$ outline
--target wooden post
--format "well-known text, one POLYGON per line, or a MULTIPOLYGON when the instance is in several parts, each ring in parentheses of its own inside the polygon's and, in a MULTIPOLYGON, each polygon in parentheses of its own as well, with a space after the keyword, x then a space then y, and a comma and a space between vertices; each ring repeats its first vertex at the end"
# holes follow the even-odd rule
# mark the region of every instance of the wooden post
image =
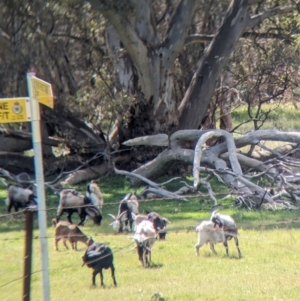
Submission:
POLYGON ((25 213, 25 252, 24 265, 23 296, 23 301, 30 301, 30 290, 31 279, 32 257, 32 248, 33 226, 33 219, 35 212, 36 211, 27 210, 25 213))

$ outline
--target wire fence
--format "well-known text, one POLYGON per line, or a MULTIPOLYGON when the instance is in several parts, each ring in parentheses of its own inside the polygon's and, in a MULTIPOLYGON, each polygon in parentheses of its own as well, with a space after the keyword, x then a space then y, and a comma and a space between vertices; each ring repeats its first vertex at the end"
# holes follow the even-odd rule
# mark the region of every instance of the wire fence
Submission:
MULTIPOLYGON (((63 270, 76 267, 76 269, 79 265, 77 264, 73 264, 75 265, 71 265, 62 267, 53 268, 49 268, 48 271, 61 270, 63 270)), ((124 247, 120 248, 118 249, 120 250, 115 250, 113 253, 115 254, 119 252, 121 252, 127 249, 127 251, 122 253, 126 253, 132 251, 132 249, 128 250, 128 246, 129 247, 136 244, 132 242, 124 247)), ((8 285, 17 281, 23 280, 26 277, 22 276, 9 281, 1 285, 0 284, 0 288, 2 288, 8 285)), ((111 254, 109 254, 102 256, 97 258, 97 259, 90 261, 87 263, 84 264, 91 264, 100 260, 110 255, 111 254)), ((30 273, 32 275, 34 274, 43 272, 43 270, 37 270, 30 273)))
MULTIPOLYGON (((300 255, 300 250, 289 245, 282 243, 283 244, 276 242, 263 238, 259 237, 254 238, 244 233, 240 234, 239 233, 239 238, 243 241, 258 242, 256 243, 263 244, 261 243, 267 244, 270 246, 285 249, 289 251, 298 255, 300 255)), ((132 252, 135 248, 131 248, 136 245, 135 241, 130 243, 125 246, 117 248, 116 246, 114 249, 113 254, 116 254, 121 252, 125 254, 126 253, 132 252), (130 249, 128 248, 131 247, 130 249)), ((61 267, 49 268, 49 271, 62 270, 73 268, 77 268, 81 265, 77 264, 74 264, 66 266, 61 267)), ((6 282, 4 284, 0 284, 0 288, 3 288, 14 282, 23 280, 26 277, 22 276, 21 276, 6 282)), ((102 257, 99 257, 93 261, 90 261, 89 264, 97 261, 104 258, 105 257, 109 255, 106 255, 102 257)), ((31 272, 31 275, 44 272, 42 271, 44 270, 38 270, 31 272)), ((179 232, 186 232, 186 229, 182 229, 179 232)), ((52 239, 55 237, 50 236, 52 237, 48 237, 46 238, 52 239)), ((293 239, 297 240, 297 237, 293 237, 293 239)), ((38 240, 39 237, 34 238, 38 240)), ((178 229, 176 231, 178 234, 178 229)), ((104 236, 99 234, 99 236, 104 236)))
MULTIPOLYGON (((257 238, 255 241, 268 244, 272 246, 287 249, 295 253, 300 254, 300 252, 298 249, 282 244, 273 241, 269 241, 265 239, 257 238)), ((300 218, 298 219, 293 219, 285 221, 273 221, 269 224, 265 224, 261 227, 266 227, 270 225, 275 227, 284 224, 288 226, 295 222, 300 222, 300 218)), ((188 232, 195 228, 196 225, 194 226, 168 228, 168 233, 188 232)), ((135 242, 133 242, 121 248, 115 248, 114 253, 125 252, 123 253, 132 252, 132 247, 129 251, 128 247, 135 246, 135 242)), ((26 213, 26 209, 16 212, 0 215, 0 219, 15 217, 19 215, 26 213)), ((12 283, 23 280, 25 276, 21 276, 11 280, 3 284, 0 284, 0 288, 3 288, 7 286, 12 283)), ((0 241, 5 241, 26 240, 26 235, 19 237, 0 238, 0 241)), ((58 270, 62 270, 71 268, 75 268, 79 266, 77 263, 72 265, 65 266, 63 267, 49 268, 49 271, 58 270)), ((156 202, 166 200, 170 200, 166 198, 155 198, 157 199, 143 200, 139 202, 141 203, 156 202)), ((254 241, 254 239, 244 233, 238 235, 243 240, 250 240, 254 241)), ((199 197, 204 198, 209 196, 209 194, 203 194, 199 195, 195 195, 187 196, 192 198, 199 197)), ((120 202, 111 202, 109 203, 105 203, 104 206, 118 206, 120 202)), ((228 196, 228 191, 215 194, 218 195, 228 196)), ((57 210, 57 207, 46 208, 46 211, 52 211, 57 210)), ((50 235, 43 238, 50 239, 55 239, 55 235, 50 235)), ((31 271, 31 275, 43 272, 41 270, 37 270, 32 272, 31 271)), ((103 237, 103 233, 101 233, 92 235, 95 237, 103 237)), ((41 239, 41 236, 35 236, 31 239, 36 240, 41 239)), ((86 206, 80 206, 77 208, 84 207, 86 206)), ((101 259, 102 258, 97 258, 97 260, 101 259)), ((36 210, 37 212, 42 210, 36 210)))

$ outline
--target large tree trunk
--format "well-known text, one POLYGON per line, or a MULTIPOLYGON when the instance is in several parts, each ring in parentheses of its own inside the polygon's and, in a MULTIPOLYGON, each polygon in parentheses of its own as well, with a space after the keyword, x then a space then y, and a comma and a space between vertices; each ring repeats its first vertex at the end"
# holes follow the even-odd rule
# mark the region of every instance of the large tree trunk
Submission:
MULTIPOLYGON (((139 103, 132 109, 132 122, 128 125, 132 130, 131 136, 145 135, 169 130, 178 124, 178 119, 177 106, 175 98, 173 76, 174 61, 183 47, 187 33, 191 23, 196 3, 196 0, 181 0, 170 22, 166 33, 162 41, 159 39, 159 35, 156 27, 153 9, 151 1, 130 1, 130 7, 124 7, 124 10, 128 9, 128 17, 125 10, 121 15, 113 9, 107 2, 99 0, 91 0, 90 2, 94 8, 100 10, 114 28, 118 34, 119 38, 122 43, 114 43, 115 47, 120 48, 120 44, 124 46, 130 56, 134 66, 130 71, 126 72, 121 69, 120 72, 128 79, 128 74, 136 74, 138 79, 138 83, 133 85, 123 82, 123 87, 127 89, 135 88, 135 94, 140 95, 139 103), (135 11, 134 16, 129 17, 131 10, 135 11)), ((120 66, 124 60, 121 58, 120 66)), ((127 63, 124 67, 129 68, 127 63)))
POLYGON ((235 44, 245 29, 249 19, 248 8, 248 0, 233 0, 229 6, 227 14, 224 19, 223 23, 218 32, 205 52, 194 75, 190 85, 179 107, 180 118, 179 127, 182 129, 192 129, 199 128, 205 115, 208 106, 210 102, 216 85, 216 81, 234 48, 235 44))

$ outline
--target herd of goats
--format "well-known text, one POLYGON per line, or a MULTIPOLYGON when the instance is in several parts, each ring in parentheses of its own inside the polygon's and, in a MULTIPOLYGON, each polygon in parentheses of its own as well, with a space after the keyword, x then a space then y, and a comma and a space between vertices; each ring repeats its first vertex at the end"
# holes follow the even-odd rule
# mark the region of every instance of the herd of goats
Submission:
MULTIPOLYGON (((113 252, 106 244, 94 242, 92 238, 88 238, 78 227, 83 224, 88 217, 93 220, 94 224, 100 225, 102 218, 103 196, 99 187, 93 180, 87 186, 85 195, 80 193, 73 189, 64 189, 59 192, 59 203, 57 211, 57 215, 52 221, 55 227, 55 249, 58 250, 58 243, 61 239, 68 250, 67 241, 71 243, 72 249, 77 250, 77 241, 81 242, 87 245, 87 249, 84 255, 82 256, 83 264, 93 269, 92 284, 96 286, 96 274, 100 274, 101 285, 104 286, 102 269, 110 269, 114 284, 116 286, 115 270, 113 262, 113 252), (73 213, 78 213, 81 222, 77 225, 73 224, 71 218, 73 213), (63 213, 67 214, 67 221, 59 221, 63 213)), ((157 238, 165 240, 167 232, 166 227, 169 222, 167 219, 155 212, 148 212, 145 214, 139 214, 139 203, 136 195, 128 193, 120 203, 117 215, 109 214, 113 221, 111 225, 115 231, 119 233, 125 230, 134 231, 133 239, 136 243, 136 247, 139 260, 144 267, 148 267, 151 263, 151 250, 157 238)), ((209 243, 212 251, 215 254, 214 244, 221 243, 225 246, 228 257, 228 246, 227 241, 234 237, 237 250, 240 257, 241 257, 238 241, 238 231, 234 220, 230 216, 221 214, 214 210, 209 220, 201 222, 196 228, 198 235, 198 239, 195 247, 196 255, 199 256, 199 248, 206 243, 209 243)), ((7 188, 7 198, 5 201, 9 213, 13 207, 17 213, 20 208, 27 209, 37 208, 37 198, 33 190, 10 184, 7 188)))

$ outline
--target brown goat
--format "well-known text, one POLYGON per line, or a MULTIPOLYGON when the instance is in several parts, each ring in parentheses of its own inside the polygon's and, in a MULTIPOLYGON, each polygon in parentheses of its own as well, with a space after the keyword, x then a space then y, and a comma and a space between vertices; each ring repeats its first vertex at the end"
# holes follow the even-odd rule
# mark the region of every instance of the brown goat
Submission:
POLYGON ((66 221, 62 221, 56 224, 56 219, 52 219, 53 223, 55 226, 55 232, 54 245, 56 250, 58 251, 58 244, 59 240, 62 240, 64 245, 67 250, 68 248, 67 243, 65 242, 69 241, 71 243, 72 249, 77 251, 77 242, 79 241, 87 245, 88 246, 92 245, 94 242, 92 238, 88 238, 80 229, 77 225, 72 224, 66 221))

